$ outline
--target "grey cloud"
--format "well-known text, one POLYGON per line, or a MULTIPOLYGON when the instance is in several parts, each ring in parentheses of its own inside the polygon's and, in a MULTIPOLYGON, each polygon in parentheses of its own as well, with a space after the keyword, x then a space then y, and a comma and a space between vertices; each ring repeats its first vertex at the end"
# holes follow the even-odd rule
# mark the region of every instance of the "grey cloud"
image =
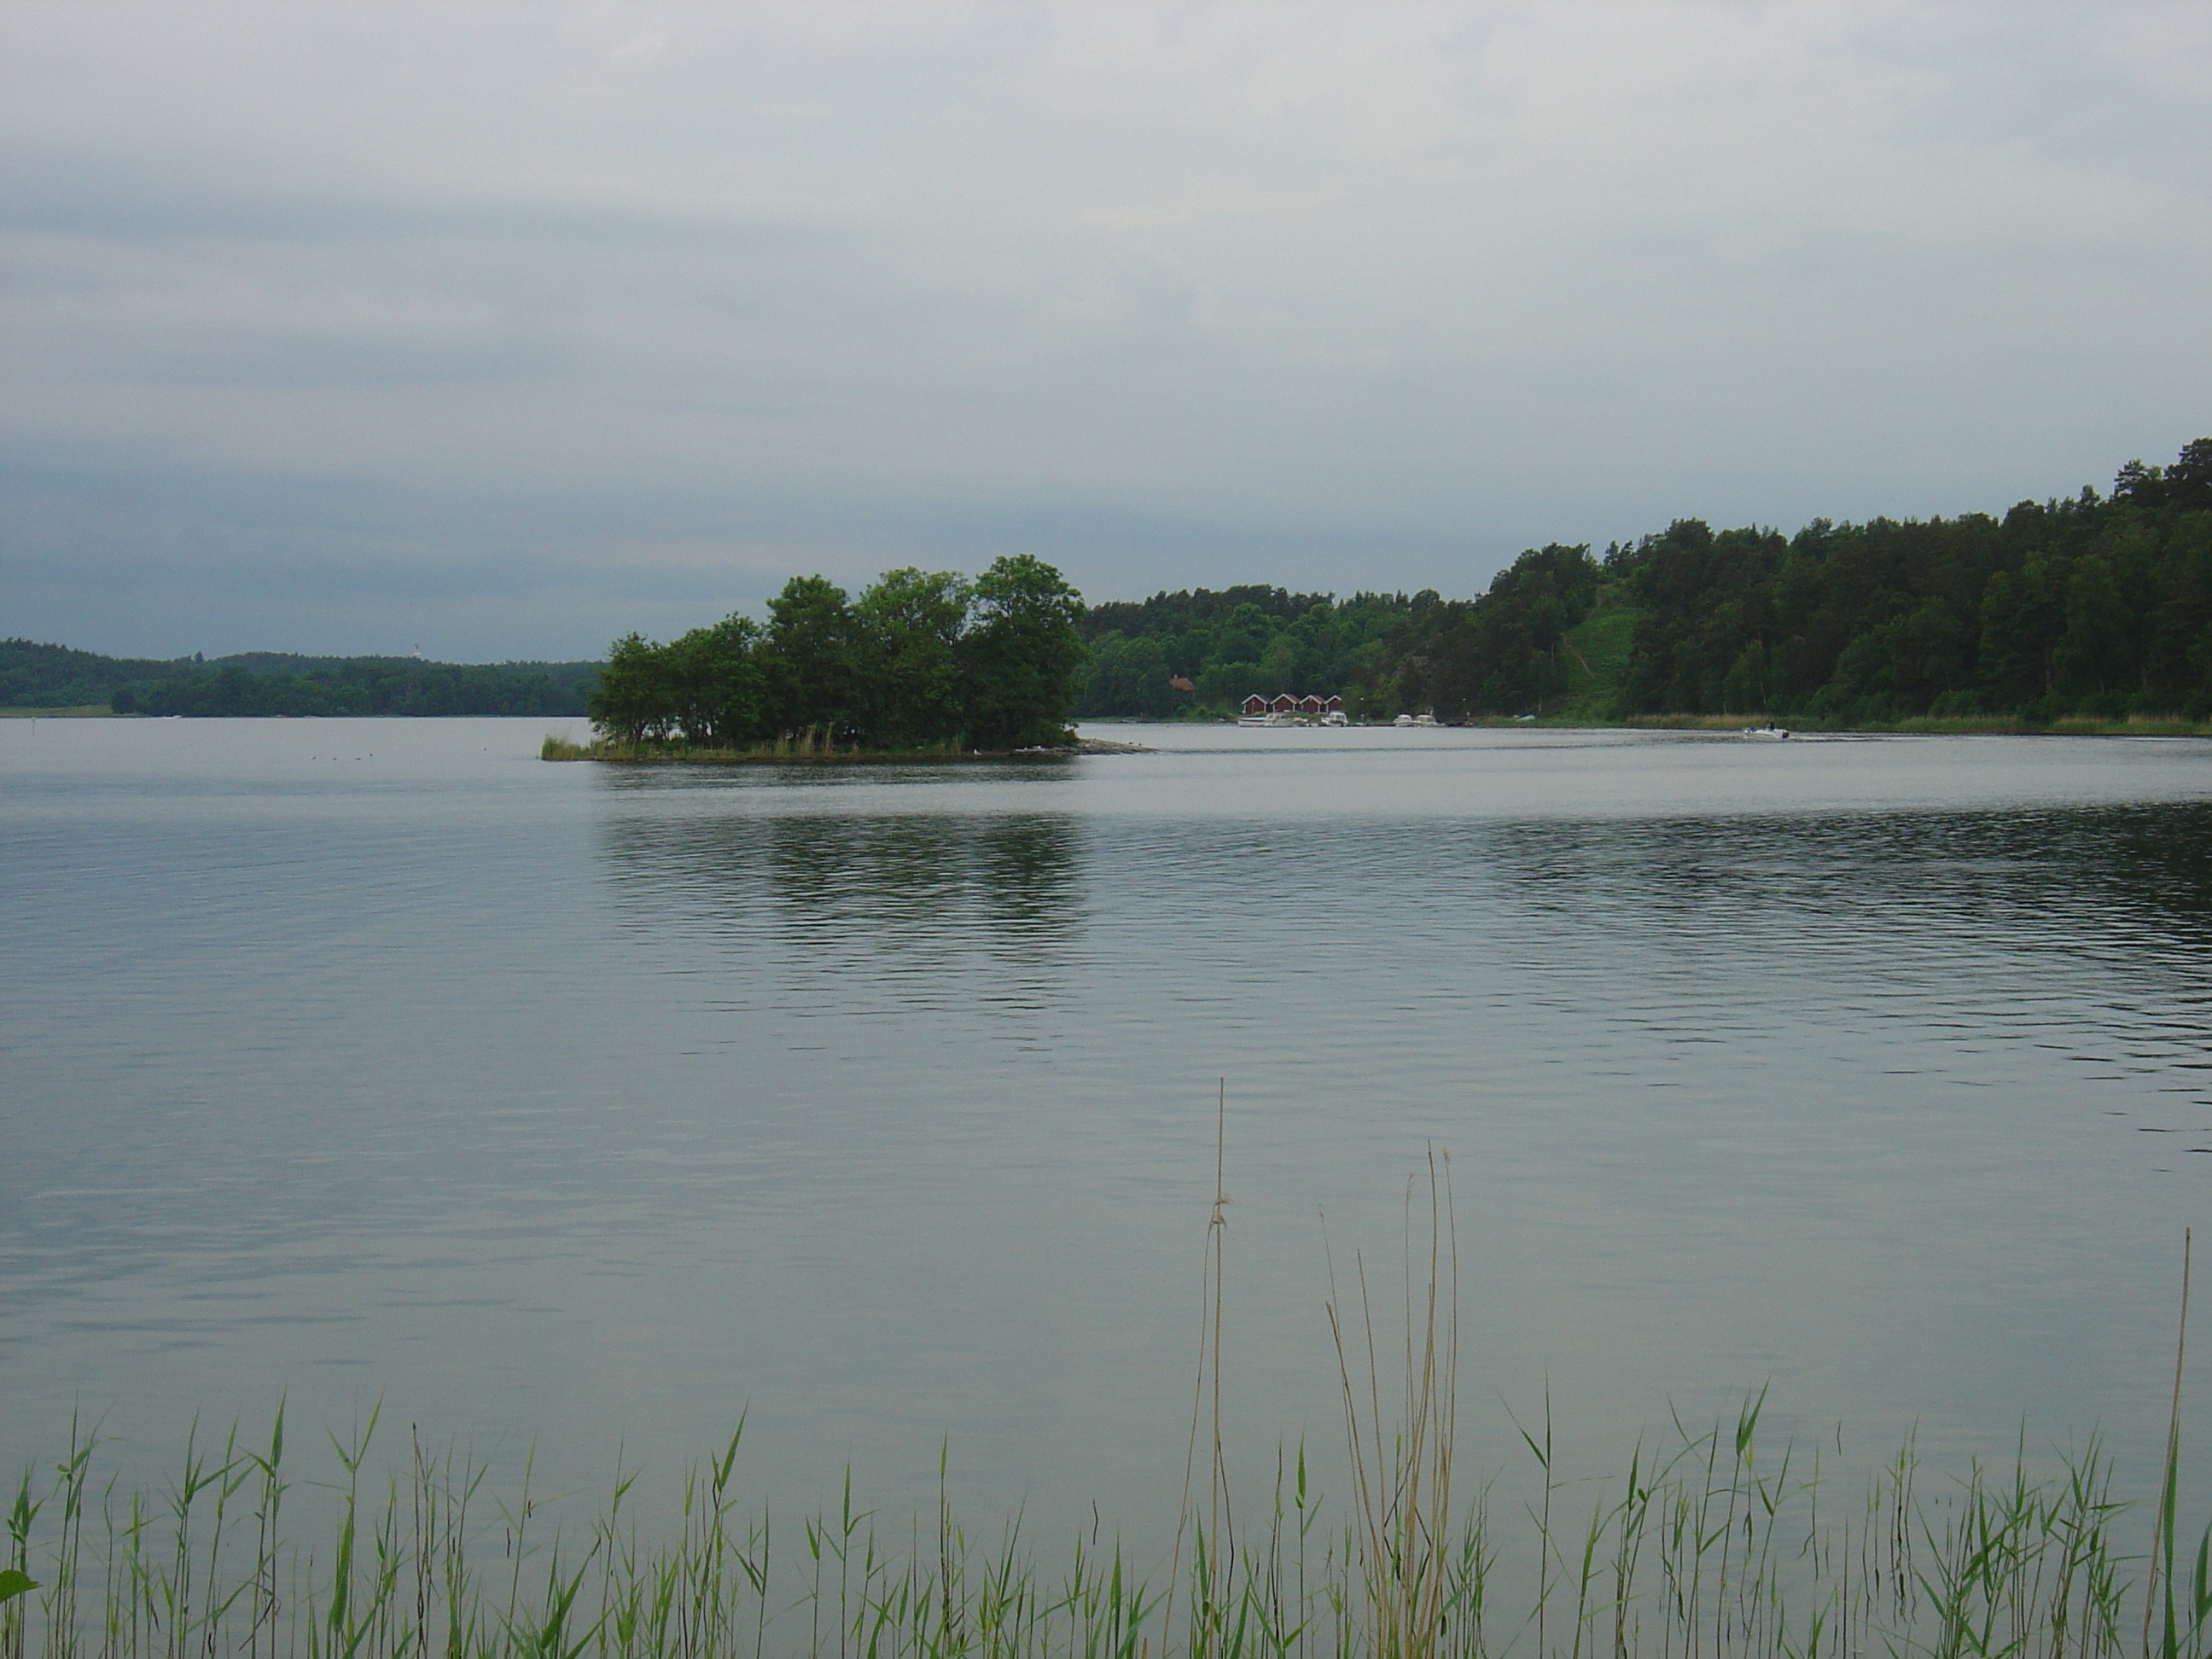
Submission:
POLYGON ((2212 35, 2197 7, 1032 7, 955 11, 884 5, 646 9, 16 7, 0 135, 0 255, 7 263, 8 608, 17 629, 156 630, 187 588, 319 635, 236 641, 332 648, 349 617, 468 616, 488 655, 597 648, 607 619, 747 600, 794 568, 855 579, 908 559, 964 567, 1018 545, 1057 559, 1102 598, 1192 580, 1473 589, 1522 544, 1635 534, 1681 514, 1763 522, 2002 507, 2198 436, 2212 362, 2201 300, 2212 248, 2212 35), (120 596, 161 584, 166 610, 120 596))
POLYGON ((832 214, 750 211, 729 204, 683 209, 586 199, 532 201, 489 194, 420 199, 360 190, 307 193, 277 178, 253 184, 218 157, 64 154, 0 170, 0 229, 131 242, 290 242, 314 244, 425 240, 705 249, 719 252, 802 248, 832 253, 852 234, 853 225, 832 214))

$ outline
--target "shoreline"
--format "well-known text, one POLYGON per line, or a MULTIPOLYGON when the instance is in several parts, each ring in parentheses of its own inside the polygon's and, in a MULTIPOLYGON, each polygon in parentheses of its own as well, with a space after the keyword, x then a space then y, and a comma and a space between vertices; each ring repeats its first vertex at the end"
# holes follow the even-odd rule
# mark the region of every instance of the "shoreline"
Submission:
MULTIPOLYGON (((2136 716, 2109 720, 2073 716, 2039 724, 2008 716, 1917 716, 1888 722, 1827 722, 1816 718, 1775 720, 1771 724, 1793 733, 1843 736, 1899 735, 2212 738, 2212 722, 2136 716)), ((1769 728, 1769 717, 1763 714, 1651 714, 1603 719, 1495 716, 1413 728, 1426 731, 1450 730, 1638 731, 1686 731, 1724 733, 1769 728)), ((1179 727, 1235 725, 1233 717, 1187 720, 1143 720, 1107 718, 1085 722, 1091 725, 1179 727)), ((1398 730, 1389 721, 1352 722, 1344 730, 1398 730)), ((1321 730, 1317 726, 1275 727, 1283 730, 1321 730)))
POLYGON ((550 762, 593 762, 621 765, 705 764, 709 765, 839 765, 921 764, 1015 760, 1057 760, 1087 756, 1148 754, 1156 751, 1145 745, 1097 738, 1079 738, 1074 744, 1006 750, 840 750, 664 749, 641 750, 597 743, 581 744, 549 735, 541 744, 539 759, 550 762))
MULTIPOLYGON (((1887 722, 1836 723, 1809 717, 1776 721, 1793 732, 1826 735, 1896 735, 2212 738, 2212 721, 2136 715, 2113 720, 2069 716, 2044 723, 1993 716, 1916 716, 1887 722)), ((1073 745, 995 751, 926 750, 784 754, 730 750, 605 752, 599 744, 562 744, 570 752, 542 754, 541 758, 645 763, 689 763, 717 764, 790 762, 836 763, 1040 758, 1152 751, 1145 744, 1087 738, 1073 745)), ((1538 715, 1532 718, 1492 716, 1424 730, 1671 731, 1735 732, 1767 726, 1765 714, 1644 714, 1610 719, 1538 715)), ((0 707, 0 720, 149 719, 138 712, 119 713, 100 704, 53 708, 0 707)), ((1152 720, 1108 717, 1085 723, 1098 726, 1206 726, 1233 724, 1233 718, 1152 720)), ((425 715, 408 717, 331 715, 323 719, 410 718, 428 720, 484 717, 425 715)), ((1354 722, 1347 730, 1389 730, 1389 722, 1354 722)), ((229 717, 281 720, 314 717, 266 715, 229 717)))

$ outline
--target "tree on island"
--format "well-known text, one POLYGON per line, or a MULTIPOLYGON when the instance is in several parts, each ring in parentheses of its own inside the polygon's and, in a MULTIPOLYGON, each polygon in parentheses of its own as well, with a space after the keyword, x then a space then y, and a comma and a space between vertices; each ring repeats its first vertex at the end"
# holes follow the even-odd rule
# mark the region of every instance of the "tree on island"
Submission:
POLYGON ((1079 632, 1084 601, 1056 569, 1030 555, 1000 558, 975 584, 977 622, 959 640, 961 700, 971 746, 995 749, 1034 746, 1061 741, 1076 697, 1085 653, 1079 632))
POLYGON ((770 603, 765 629, 739 614, 659 645, 632 634, 615 641, 587 708, 594 725, 608 740, 628 745, 665 744, 727 750, 786 744, 804 752, 836 750, 906 752, 1015 749, 1065 743, 1083 659, 1083 600, 1054 568, 1030 556, 1000 557, 975 582, 954 573, 903 568, 885 574, 854 599, 821 575, 793 577, 770 603))
MULTIPOLYGON (((868 722, 865 690, 855 684, 859 657, 856 623, 844 590, 817 575, 793 578, 769 605, 770 618, 765 637, 745 647, 769 691, 746 737, 754 741, 772 735, 806 735, 831 745, 857 740, 868 722)), ((736 736, 737 721, 731 720, 731 736, 736 736)))
POLYGON ((853 679, 865 707, 877 712, 874 726, 875 745, 888 749, 919 749, 958 743, 967 734, 969 747, 987 746, 974 738, 963 693, 963 646, 971 622, 975 588, 955 573, 927 573, 910 568, 888 573, 865 592, 852 612, 859 649, 853 679))

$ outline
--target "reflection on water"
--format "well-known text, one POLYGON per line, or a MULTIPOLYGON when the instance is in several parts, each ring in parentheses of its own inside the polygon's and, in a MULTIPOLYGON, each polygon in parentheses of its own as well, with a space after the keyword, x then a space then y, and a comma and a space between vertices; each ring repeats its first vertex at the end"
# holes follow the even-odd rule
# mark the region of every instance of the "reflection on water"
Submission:
POLYGON ((1024 814, 976 818, 949 816, 707 815, 667 818, 641 815, 610 819, 603 832, 608 871, 627 914, 637 921, 699 932, 723 953, 747 994, 720 999, 717 1006, 770 1006, 855 1013, 936 1014, 976 1003, 1010 1012, 1033 1012, 1066 1003, 1084 908, 1079 828, 1069 817, 1024 814))
MULTIPOLYGON (((2212 807, 2191 803, 2066 810, 1517 824, 1474 836, 1465 856, 1497 873, 1499 910, 1519 919, 1508 952, 1528 997, 1581 1025, 1593 1050, 1630 1029, 1664 1045, 1711 1044, 1737 1066, 1759 1060, 1779 1021, 1822 1060, 1849 1062, 1840 1074, 1810 1066, 1780 1082, 1801 1099, 1896 1089, 1900 1078, 2004 1092, 1983 1127, 1990 1137, 2034 1132, 2036 1097, 2070 1116, 2155 1117, 2179 1150, 2212 1152, 2212 1117, 2174 1109, 2212 1105, 2212 807), (2126 1079, 2148 1089, 2151 1097, 2107 1098, 2093 1085, 2126 1079), (2038 1076, 2038 1058, 2057 1057, 2063 1072, 2038 1076)), ((1634 1058, 1620 1072, 1653 1081, 1660 1067, 1634 1058)))
POLYGON ((774 773, 547 768, 528 759, 539 732, 467 722, 378 728, 375 772, 316 763, 307 728, 106 726, 11 762, 0 1176, 0 1387, 40 1408, 0 1422, 8 1452, 30 1452, 76 1396, 155 1439, 196 1405, 335 1419, 388 1390, 393 1413, 490 1443, 630 1449, 665 1466, 750 1407, 761 1480, 804 1485, 852 1460, 890 1507, 931 1489, 941 1437, 981 1513, 1025 1494, 1133 1517, 1177 1485, 1188 1419, 1195 1255, 1212 1196, 1214 1086, 1230 1079, 1231 1431, 1243 1444, 1328 1436, 1336 1380, 1321 1321, 1320 1211, 1344 1246, 1390 1244, 1402 1179, 1431 1141, 1452 1149, 1466 1268, 1470 1425, 1553 1391, 1565 1424, 1607 1452, 1655 1413, 1773 1379, 1775 1412, 1883 1439, 1918 1420, 1931 1457, 2106 1423, 2123 1451, 2155 1454, 2175 1237, 2211 1215, 2212 820, 2197 750, 2129 745, 1739 745, 1444 734, 1415 746, 1176 753, 1076 764, 774 773))
POLYGON ((2060 931, 2075 947, 2090 947, 2107 933, 2143 947, 2203 945, 2212 928, 2212 806, 2193 803, 2002 812, 1969 811, 1510 823, 1484 837, 1501 871, 1539 902, 1576 914, 1610 906, 1616 926, 1674 931, 1703 916, 1721 927, 1833 916, 1905 933, 1979 921, 2003 933, 2060 931))
MULTIPOLYGON (((974 1063, 963 1041, 1016 1039, 1059 1067, 1056 1086, 1143 1078, 1181 1091, 1210 1071, 1295 1115, 1298 1096, 1338 1103, 1382 1084, 1400 1119, 1449 1137, 1476 1096, 1575 1122, 1601 1113, 1578 1079, 1693 1091, 1712 1105, 1755 1074, 1798 1103, 1829 1100, 1840 1111, 1902 1077, 2008 1092, 1988 1132, 2013 1134, 2039 1098, 2060 1115, 2138 1115, 2144 1102, 2098 1102, 2081 1085, 2153 1077, 2164 1100, 2203 1101, 2212 895, 2212 806, 2195 801, 2056 809, 1545 819, 1360 817, 1212 825, 1028 811, 850 813, 759 790, 705 811, 695 789, 602 824, 605 871, 626 923, 653 952, 710 945, 714 968, 684 970, 687 1005, 755 1053, 779 1019, 843 1022, 834 1039, 811 1027, 787 1038, 789 1048, 896 1069, 917 1118, 931 1110, 931 1086, 965 1087, 974 1063), (2021 1044, 2070 1068, 2039 1079, 2021 1044), (1719 1051, 1686 1072, 1686 1049, 1719 1051)), ((2196 1150, 2212 1121, 2167 1127, 2196 1150)))

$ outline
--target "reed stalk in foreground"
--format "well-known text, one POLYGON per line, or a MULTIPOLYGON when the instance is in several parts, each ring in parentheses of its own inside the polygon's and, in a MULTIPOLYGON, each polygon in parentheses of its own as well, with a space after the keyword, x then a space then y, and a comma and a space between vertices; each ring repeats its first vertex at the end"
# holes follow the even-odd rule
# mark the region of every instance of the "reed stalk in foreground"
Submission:
MULTIPOLYGON (((406 1435, 389 1465, 375 1463, 380 1425, 329 1439, 304 1471, 280 1424, 264 1440, 192 1435, 166 1483, 134 1491, 100 1468, 106 1443, 88 1431, 20 1483, 6 1518, 7 1567, 33 1586, 0 1605, 0 1655, 9 1659, 167 1659, 228 1654, 399 1659, 401 1656, 836 1656, 840 1659, 1333 1659, 1802 1656, 2033 1656, 2034 1659, 2182 1659, 2212 1650, 2207 1533, 2183 1540, 2171 1481, 2148 1496, 2154 1528, 2136 1527, 2096 1442, 2045 1476, 2031 1468, 2024 1439, 2001 1464, 1931 1483, 1911 1450, 1855 1483, 1802 1444, 1766 1443, 1759 1395, 1711 1427, 1679 1424, 1608 1475, 1569 1479, 1551 1429, 1528 1431, 1548 1497, 1532 1492, 1523 1524, 1498 1528, 1481 1494, 1462 1504, 1442 1389, 1448 1327, 1440 1304, 1434 1367, 1418 1300, 1413 1382, 1378 1382, 1355 1359, 1360 1463, 1339 1504, 1316 1495, 1304 1451, 1281 1460, 1270 1511, 1245 1514, 1235 1540, 1196 1514, 1171 1621, 1161 1583, 1093 1530, 1059 1551, 1036 1548, 1013 1516, 982 1541, 940 1499, 935 1516, 885 1529, 849 1486, 829 1513, 791 1516, 739 1490, 741 1433, 658 1491, 620 1468, 599 1498, 543 1498, 526 1467, 517 1491, 491 1493, 483 1468, 406 1435), (319 1486, 320 1521, 303 1528, 296 1493, 319 1486), (1412 1409, 1377 1431, 1377 1405, 1412 1409)), ((1344 1328, 1366 1350, 1367 1313, 1344 1328)))
POLYGON ((1430 1659, 1461 1623, 1468 1624, 1479 1650, 1484 1561, 1479 1538, 1471 1550, 1453 1526, 1450 1492, 1455 1451, 1458 1352, 1458 1256, 1445 1158, 1431 1150, 1427 1166, 1425 1218, 1417 1224, 1413 1188, 1407 1190, 1405 1245, 1405 1309, 1395 1420, 1384 1414, 1384 1379, 1364 1260, 1355 1256, 1358 1320, 1347 1346, 1348 1314, 1340 1310, 1332 1259, 1327 1315, 1339 1366, 1350 1469, 1352 1561, 1359 1581, 1360 1651, 1376 1659, 1430 1659))
MULTIPOLYGON (((1346 1496, 1332 1508, 1313 1487, 1304 1449, 1279 1460, 1271 1510, 1235 1523, 1216 1425, 1209 1492, 1187 1492, 1182 1547, 1157 1584, 1097 1528, 1041 1556, 1012 1516, 986 1546, 951 1512, 942 1449, 936 1516, 885 1528, 846 1481, 834 1512, 789 1515, 738 1490, 743 1422, 723 1445, 657 1490, 620 1462, 600 1498, 544 1499, 526 1459, 515 1492, 493 1492, 484 1468, 409 1433, 396 1463, 375 1464, 380 1415, 325 1441, 307 1480, 281 1405, 266 1438, 191 1433, 169 1478, 149 1490, 101 1472, 100 1427, 72 1421, 62 1455, 25 1472, 5 1512, 0 1574, 0 1659, 179 1659, 238 1654, 321 1659, 1844 1659, 1858 1654, 1934 1659, 2201 1659, 2212 1650, 2212 1527, 2185 1548, 2179 1501, 2186 1287, 2162 1476, 2145 1510, 2131 1511, 2098 1440, 2038 1473, 2022 1433, 2002 1462, 1931 1483, 1910 1442, 1886 1465, 1850 1480, 1813 1447, 1765 1436, 1763 1389, 1707 1428, 1680 1419, 1608 1474, 1570 1475, 1550 1410, 1521 1436, 1538 1477, 1520 1527, 1496 1527, 1484 1487, 1468 1502, 1455 1405, 1460 1342, 1449 1165, 1439 1155, 1407 1195, 1402 1334, 1384 1330, 1362 1261, 1356 1308, 1329 1294, 1347 1435, 1346 1496), (319 1517, 302 1523, 300 1488, 319 1488, 319 1517)), ((1218 1381, 1220 1228, 1209 1230, 1201 1411, 1218 1381)))

